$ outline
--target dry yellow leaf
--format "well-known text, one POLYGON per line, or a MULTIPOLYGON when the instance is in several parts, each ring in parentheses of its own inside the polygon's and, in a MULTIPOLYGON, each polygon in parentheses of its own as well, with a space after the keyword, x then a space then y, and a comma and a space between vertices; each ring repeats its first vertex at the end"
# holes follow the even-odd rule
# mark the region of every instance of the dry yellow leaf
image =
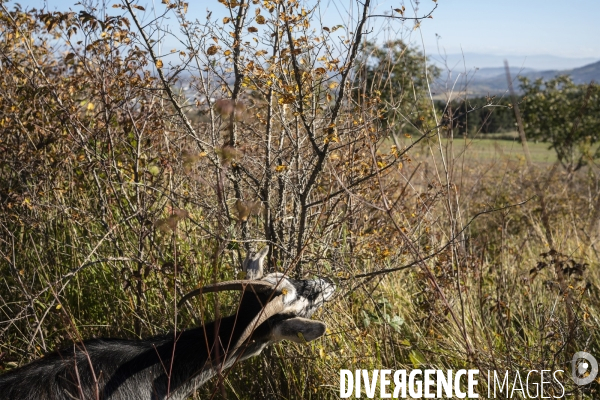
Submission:
POLYGON ((162 59, 161 61, 160 59, 156 61, 156 67, 160 69, 161 67, 162 69, 163 65, 162 59))
POLYGON ((339 143, 339 139, 336 133, 330 133, 324 140, 324 144, 331 142, 339 143))

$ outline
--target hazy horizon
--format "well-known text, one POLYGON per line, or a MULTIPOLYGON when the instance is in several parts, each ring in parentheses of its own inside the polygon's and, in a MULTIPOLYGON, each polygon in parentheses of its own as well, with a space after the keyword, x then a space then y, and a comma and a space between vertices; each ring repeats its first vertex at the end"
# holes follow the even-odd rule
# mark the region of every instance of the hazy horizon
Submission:
POLYGON ((498 68, 504 66, 504 60, 508 61, 511 67, 518 68, 538 70, 565 70, 574 69, 600 61, 600 57, 595 58, 587 57, 562 57, 548 54, 527 56, 511 54, 500 55, 470 52, 461 54, 454 53, 443 55, 429 53, 430 61, 440 66, 447 65, 451 68, 461 69, 484 68, 498 68))

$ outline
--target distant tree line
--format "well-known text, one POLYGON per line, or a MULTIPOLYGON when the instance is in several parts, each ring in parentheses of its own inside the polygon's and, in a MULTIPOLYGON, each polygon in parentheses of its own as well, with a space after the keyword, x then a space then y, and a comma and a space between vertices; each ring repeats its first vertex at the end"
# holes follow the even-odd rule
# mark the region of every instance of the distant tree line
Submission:
MULTIPOLYGON (((560 76, 546 81, 542 79, 532 81, 521 77, 520 84, 522 95, 517 98, 523 120, 524 129, 528 139, 548 143, 550 148, 555 150, 559 161, 566 170, 574 172, 600 158, 600 147, 597 143, 600 139, 600 86, 593 82, 583 85, 576 84, 567 76, 560 76)), ((434 102, 439 115, 443 116, 440 124, 447 128, 452 127, 454 136, 511 132, 517 130, 513 106, 508 98, 475 97, 471 98, 454 100, 450 102, 440 101, 434 102)))
POLYGON ((464 99, 454 100, 450 102, 442 101, 436 101, 435 104, 438 114, 443 116, 443 121, 447 127, 452 126, 454 130, 454 135, 464 135, 471 136, 477 134, 501 133, 514 131, 516 130, 514 112, 508 99, 498 99, 487 97, 475 97, 464 99))

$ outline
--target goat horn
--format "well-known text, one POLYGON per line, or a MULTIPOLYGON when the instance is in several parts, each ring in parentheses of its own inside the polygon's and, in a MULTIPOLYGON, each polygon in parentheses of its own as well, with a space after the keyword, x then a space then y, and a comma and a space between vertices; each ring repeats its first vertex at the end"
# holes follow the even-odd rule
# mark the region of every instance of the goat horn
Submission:
POLYGON ((178 303, 178 307, 182 305, 184 302, 193 297, 206 293, 236 290, 241 291, 247 290, 248 288, 256 292, 273 291, 275 287, 274 285, 266 281, 250 280, 236 280, 234 281, 227 281, 205 286, 195 289, 183 296, 178 303))
POLYGON ((285 309, 285 305, 283 301, 284 295, 278 295, 263 308, 261 312, 250 322, 240 337, 233 349, 232 354, 243 345, 246 340, 250 337, 254 330, 271 317, 277 314, 285 309))

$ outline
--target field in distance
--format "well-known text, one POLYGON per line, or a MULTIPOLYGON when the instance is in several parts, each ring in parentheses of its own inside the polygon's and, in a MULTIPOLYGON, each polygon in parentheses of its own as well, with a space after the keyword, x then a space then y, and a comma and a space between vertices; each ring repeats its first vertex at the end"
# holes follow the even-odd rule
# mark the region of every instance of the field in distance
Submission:
MULTIPOLYGON (((505 140, 493 138, 460 138, 453 141, 454 154, 455 158, 459 158, 464 154, 465 159, 492 162, 511 160, 525 162, 525 157, 523 148, 520 139, 505 140)), ((551 144, 540 142, 528 141, 527 145, 531 156, 532 162, 538 164, 551 164, 557 161, 557 157, 555 151, 549 148, 551 144)), ((446 146, 448 140, 441 142, 446 146)))
MULTIPOLYGON (((523 148, 521 142, 516 132, 511 133, 489 134, 472 138, 468 137, 466 138, 462 137, 456 138, 452 141, 452 157, 457 163, 463 160, 469 164, 472 162, 483 163, 495 163, 504 161, 519 162, 526 163, 523 148)), ((549 148, 551 144, 542 142, 528 141, 528 147, 533 163, 541 165, 550 165, 557 161, 555 150, 549 148)), ((431 154, 426 145, 417 145, 417 149, 409 152, 412 158, 418 159, 431 154)), ((444 149, 444 157, 449 158, 450 144, 450 139, 442 139, 441 143, 444 149)), ((437 139, 433 138, 429 143, 433 147, 436 158, 439 154, 439 149, 436 154, 435 148, 439 147, 437 139)), ((403 139, 403 145, 408 146, 411 139, 403 139)))

